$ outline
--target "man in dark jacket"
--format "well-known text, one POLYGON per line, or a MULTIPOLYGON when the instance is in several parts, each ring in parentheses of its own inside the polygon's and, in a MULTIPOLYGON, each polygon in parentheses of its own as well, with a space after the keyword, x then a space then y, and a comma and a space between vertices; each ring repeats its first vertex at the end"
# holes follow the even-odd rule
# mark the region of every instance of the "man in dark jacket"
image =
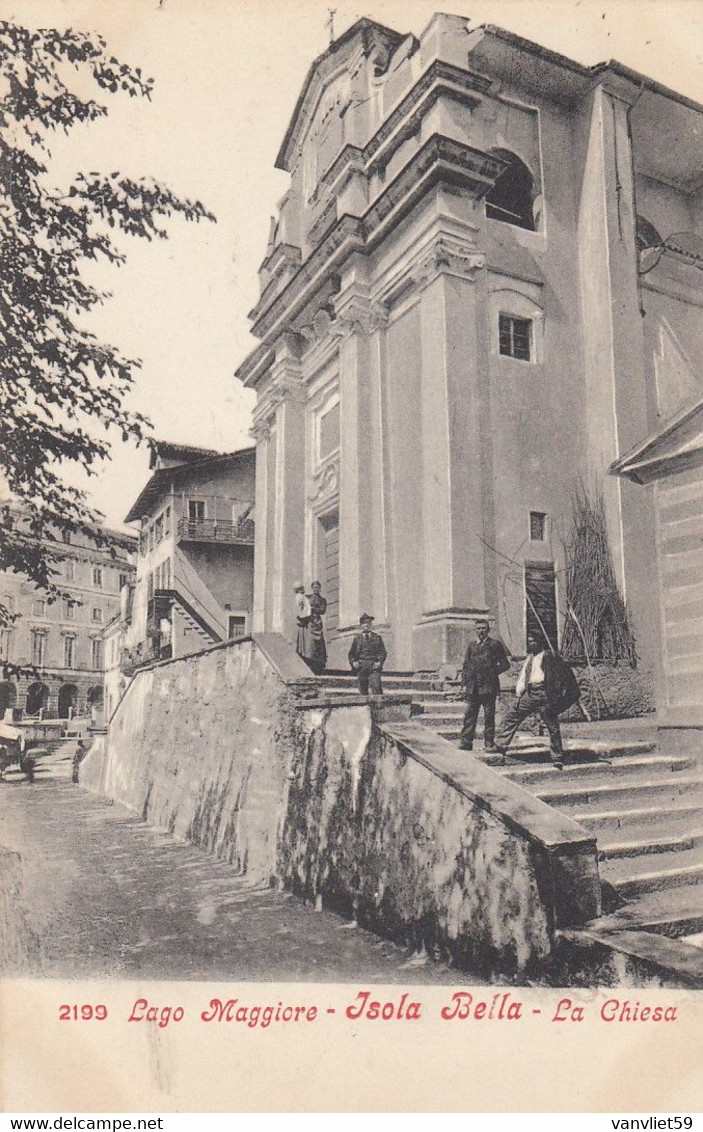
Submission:
POLYGON ((579 700, 580 694, 578 683, 569 665, 545 646, 544 640, 537 633, 529 633, 527 640, 528 653, 516 685, 516 702, 505 717, 496 742, 497 749, 503 756, 521 723, 531 714, 538 714, 547 728, 550 738, 550 752, 552 763, 560 771, 563 767, 563 749, 558 715, 579 700))
POLYGON ((374 618, 365 612, 360 618, 361 633, 354 637, 348 655, 351 668, 357 674, 359 691, 363 695, 383 695, 381 672, 387 655, 384 643, 379 634, 372 632, 371 628, 374 618))
POLYGON ((462 673, 462 685, 466 694, 467 706, 461 733, 459 746, 461 750, 472 750, 479 711, 483 706, 484 716, 484 745, 487 752, 494 752, 495 718, 496 700, 500 690, 499 675, 510 668, 510 660, 502 643, 490 637, 488 620, 480 619, 475 622, 477 640, 469 644, 466 653, 462 673))

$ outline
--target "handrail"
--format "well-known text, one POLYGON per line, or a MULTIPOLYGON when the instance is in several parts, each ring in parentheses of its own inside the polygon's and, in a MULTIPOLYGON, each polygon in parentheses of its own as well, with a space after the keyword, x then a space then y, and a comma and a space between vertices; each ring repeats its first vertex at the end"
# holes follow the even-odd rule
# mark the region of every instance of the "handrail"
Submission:
POLYGON ((222 519, 192 519, 185 517, 178 520, 177 531, 179 539, 190 540, 200 540, 254 546, 255 528, 254 519, 242 518, 235 521, 222 519))

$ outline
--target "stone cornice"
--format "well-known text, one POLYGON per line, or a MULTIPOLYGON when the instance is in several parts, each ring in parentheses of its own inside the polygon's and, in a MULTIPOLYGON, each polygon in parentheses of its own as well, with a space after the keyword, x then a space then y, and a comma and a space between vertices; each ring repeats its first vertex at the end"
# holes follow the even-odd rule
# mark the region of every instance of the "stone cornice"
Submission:
POLYGON ((440 183, 460 188, 476 199, 480 199, 491 187, 507 165, 502 159, 436 133, 430 137, 372 205, 363 218, 366 241, 378 241, 384 233, 382 229, 391 220, 395 223, 408 213, 421 197, 433 186, 440 183))
POLYGON ((341 265, 354 250, 367 254, 379 244, 390 227, 397 224, 433 186, 440 184, 452 185, 479 199, 490 188, 505 167, 505 162, 495 156, 435 133, 430 137, 361 218, 343 216, 302 266, 297 274, 268 307, 258 305, 249 315, 254 321, 253 332, 259 337, 269 336, 283 321, 290 323, 310 300, 314 288, 339 271, 341 265))
POLYGON ((300 361, 291 351, 287 338, 294 338, 299 341, 298 336, 287 335, 283 337, 280 349, 280 355, 273 363, 270 369, 271 381, 257 403, 253 417, 253 423, 250 434, 255 441, 268 439, 279 406, 290 401, 301 403, 305 401, 307 394, 305 384, 302 378, 302 369, 300 361))
POLYGON ((269 343, 260 343, 247 357, 235 372, 235 377, 241 381, 246 386, 255 386, 264 374, 269 370, 273 357, 273 352, 269 343))
POLYGON ((418 130, 423 117, 440 96, 447 96, 472 108, 480 102, 482 95, 491 87, 491 80, 435 59, 385 120, 364 148, 347 145, 320 178, 315 196, 320 197, 346 173, 353 171, 368 173, 375 171, 379 166, 386 166, 403 143, 418 130))
POLYGON ((401 145, 418 130, 423 117, 440 96, 446 96, 471 108, 477 106, 491 85, 491 80, 483 76, 476 75, 440 60, 435 60, 381 125, 364 150, 364 159, 370 171, 387 164, 401 145))

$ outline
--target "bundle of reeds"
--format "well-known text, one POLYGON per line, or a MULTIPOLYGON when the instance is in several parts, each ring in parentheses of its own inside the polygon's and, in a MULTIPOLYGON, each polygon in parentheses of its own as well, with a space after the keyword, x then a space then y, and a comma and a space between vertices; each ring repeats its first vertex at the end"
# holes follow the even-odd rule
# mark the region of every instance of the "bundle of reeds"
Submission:
POLYGON ((583 658, 589 663, 594 660, 625 661, 636 668, 637 660, 634 636, 630 626, 626 607, 617 585, 608 539, 602 493, 580 484, 574 492, 572 503, 572 530, 565 540, 565 574, 567 607, 562 640, 562 654, 574 659, 583 658))

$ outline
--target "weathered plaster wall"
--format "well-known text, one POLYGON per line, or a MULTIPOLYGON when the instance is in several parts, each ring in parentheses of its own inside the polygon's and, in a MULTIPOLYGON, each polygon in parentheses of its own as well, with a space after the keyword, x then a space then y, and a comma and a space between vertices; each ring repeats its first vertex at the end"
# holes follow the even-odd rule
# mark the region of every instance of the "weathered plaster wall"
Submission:
POLYGON ((255 881, 277 876, 296 891, 324 901, 383 935, 428 948, 489 971, 530 971, 549 957, 555 928, 591 919, 600 909, 595 839, 570 820, 474 759, 468 761, 446 742, 405 718, 409 704, 387 698, 377 706, 360 697, 350 705, 294 697, 292 690, 314 692, 315 685, 301 661, 279 635, 265 635, 139 670, 104 736, 98 736, 80 768, 80 785, 128 805, 149 822, 226 860, 255 881))
POLYGON ((91 751, 81 769, 80 784, 123 803, 142 814, 145 820, 195 844, 234 864, 238 870, 257 879, 267 879, 275 872, 276 844, 290 752, 286 722, 289 709, 286 688, 262 652, 250 641, 156 666, 138 673, 110 725, 105 751, 91 751))
MULTIPOLYGON (((300 712, 279 866, 286 884, 311 898, 320 898, 375 930, 483 969, 525 971, 547 959, 562 896, 569 899, 569 888, 584 900, 584 916, 596 914, 598 883, 594 849, 581 829, 480 764, 469 768, 447 744, 412 724, 388 724, 372 730, 368 706, 300 712), (576 838, 565 858, 556 847, 576 838), (539 834, 532 836, 519 827, 520 820, 539 834)), ((575 903, 565 915, 573 921, 579 914, 575 903)))

